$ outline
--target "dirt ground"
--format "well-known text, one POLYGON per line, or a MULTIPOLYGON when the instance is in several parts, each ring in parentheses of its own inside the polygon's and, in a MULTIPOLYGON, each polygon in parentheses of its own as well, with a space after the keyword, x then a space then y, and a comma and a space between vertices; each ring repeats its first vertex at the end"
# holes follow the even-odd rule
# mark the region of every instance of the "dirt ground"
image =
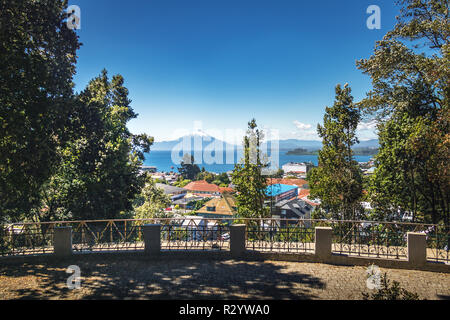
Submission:
MULTIPOLYGON (((362 299, 362 292, 372 292, 367 287, 367 268, 358 266, 353 267, 311 263, 270 261, 210 260, 193 259, 152 261, 115 259, 110 261, 98 258, 94 258, 90 260, 11 265, 0 266, 0 299, 171 299, 330 299, 335 300, 362 299), (68 289, 66 280, 72 275, 65 272, 69 265, 78 265, 81 273, 81 287, 77 289, 68 289)), ((381 272, 386 272, 389 279, 399 281, 402 287, 419 295, 421 299, 450 299, 450 274, 408 270, 388 269, 381 268, 381 272)))

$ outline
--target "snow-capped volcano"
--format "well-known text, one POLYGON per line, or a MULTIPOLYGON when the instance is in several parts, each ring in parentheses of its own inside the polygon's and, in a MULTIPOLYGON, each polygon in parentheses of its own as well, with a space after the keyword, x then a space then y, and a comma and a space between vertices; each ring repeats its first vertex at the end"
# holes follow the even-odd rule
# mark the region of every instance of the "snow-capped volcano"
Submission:
POLYGON ((213 138, 211 137, 213 136, 211 136, 201 129, 197 129, 190 135, 193 136, 197 136, 210 138, 209 137, 213 138))
POLYGON ((223 146, 223 150, 233 145, 231 145, 208 134, 202 130, 195 130, 192 134, 186 135, 174 140, 168 141, 155 142, 151 149, 155 151, 167 151, 172 150, 176 147, 186 142, 191 146, 192 150, 205 150, 205 148, 211 144, 213 144, 216 146, 220 145, 223 146))

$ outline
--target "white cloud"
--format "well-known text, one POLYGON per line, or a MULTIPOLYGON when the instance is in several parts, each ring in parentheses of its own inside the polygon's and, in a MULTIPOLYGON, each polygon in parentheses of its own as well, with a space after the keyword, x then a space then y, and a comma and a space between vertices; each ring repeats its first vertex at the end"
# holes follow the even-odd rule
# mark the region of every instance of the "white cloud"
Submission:
POLYGON ((296 120, 293 121, 295 122, 293 122, 296 127, 300 130, 305 130, 313 128, 311 124, 305 124, 300 122, 296 120))
POLYGON ((317 133, 317 131, 313 130, 306 130, 308 131, 299 132, 297 135, 297 139, 304 140, 321 140, 319 137, 317 133))
POLYGON ((298 131, 289 132, 284 134, 281 134, 281 139, 289 139, 308 140, 321 140, 315 130, 301 130, 303 131, 298 130, 298 131))
POLYGON ((374 120, 367 122, 363 122, 358 125, 357 130, 360 131, 366 131, 370 130, 372 131, 376 129, 377 123, 375 120, 374 120))
POLYGON ((358 137, 361 141, 373 139, 377 139, 378 138, 376 130, 377 128, 377 122, 374 120, 370 120, 372 121, 364 122, 360 123, 357 128, 357 135, 358 137))
POLYGON ((292 131, 287 134, 283 135, 283 139, 290 139, 311 140, 321 140, 318 136, 317 131, 311 124, 306 124, 296 120, 294 120, 293 123, 295 125, 296 129, 295 131, 292 131))

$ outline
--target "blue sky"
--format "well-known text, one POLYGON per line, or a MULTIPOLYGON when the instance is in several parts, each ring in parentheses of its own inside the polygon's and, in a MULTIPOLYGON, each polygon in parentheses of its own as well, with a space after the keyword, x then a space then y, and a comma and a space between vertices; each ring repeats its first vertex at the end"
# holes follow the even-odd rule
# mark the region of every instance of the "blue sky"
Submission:
MULTIPOLYGON (((77 91, 83 90, 90 79, 98 75, 104 67, 111 75, 119 73, 124 76, 132 101, 132 107, 140 116, 128 124, 133 133, 145 132, 155 137, 156 141, 173 139, 181 129, 190 131, 200 122, 204 131, 212 130, 245 129, 248 121, 254 117, 262 128, 279 130, 280 138, 317 139, 316 126, 322 121, 325 107, 333 105, 335 84, 349 82, 356 100, 360 100, 371 87, 370 79, 355 68, 355 60, 370 57, 377 40, 393 27, 398 10, 391 0, 324 0, 320 1, 210 0, 165 0, 151 1, 73 0, 68 3, 81 7, 81 30, 76 30, 83 45, 78 53, 77 74, 74 79, 77 91), (369 30, 365 23, 370 16, 366 11, 370 4, 381 7, 381 30, 369 30)), ((363 125, 367 130, 359 130, 360 139, 376 137, 370 125, 363 125)))

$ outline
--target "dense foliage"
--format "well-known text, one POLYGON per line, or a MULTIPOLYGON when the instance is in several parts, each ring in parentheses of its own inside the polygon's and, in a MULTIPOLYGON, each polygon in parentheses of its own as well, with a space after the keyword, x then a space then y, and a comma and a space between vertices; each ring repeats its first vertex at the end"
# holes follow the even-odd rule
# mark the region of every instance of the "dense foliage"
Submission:
POLYGON ((124 78, 119 75, 114 76, 110 82, 105 69, 100 76, 90 81, 86 89, 77 96, 77 107, 71 114, 71 127, 76 129, 71 136, 71 140, 62 148, 57 149, 60 159, 58 169, 48 182, 43 189, 43 201, 44 209, 39 212, 39 220, 60 219, 90 219, 117 218, 123 213, 132 209, 132 201, 139 193, 144 184, 144 175, 138 173, 144 157, 144 153, 148 152, 153 139, 144 135, 135 136, 130 133, 126 126, 127 122, 137 116, 130 106, 131 102, 128 98, 128 91, 124 86, 124 78))
POLYGON ((67 28, 67 1, 55 0, 0 0, 0 209, 0 219, 6 221, 49 221, 57 219, 90 219, 113 218, 132 208, 132 202, 145 183, 139 172, 144 153, 148 151, 154 139, 144 135, 131 135, 126 126, 128 121, 137 116, 132 110, 123 77, 117 74, 109 81, 106 71, 91 81, 85 90, 79 94, 74 94, 72 78, 75 73, 76 51, 81 46, 74 31, 67 28))
POLYGON ((164 217, 165 215, 164 209, 170 206, 171 200, 169 196, 165 194, 163 189, 156 187, 155 183, 151 177, 147 177, 145 186, 140 196, 138 197, 139 203, 136 205, 134 218, 139 219, 145 219, 157 217, 164 217))
POLYGON ((1 0, 0 5, 0 219, 20 220, 28 216, 31 209, 39 205, 42 186, 49 179, 58 163, 55 149, 69 139, 70 132, 65 131, 73 103, 72 78, 75 73, 76 51, 81 46, 74 31, 68 29, 65 22, 67 16, 65 12, 66 1, 1 0))
POLYGON ((450 188, 450 115, 449 111, 450 35, 448 1, 432 0, 423 1, 411 0, 398 1, 403 6, 394 29, 386 34, 384 38, 377 43, 374 54, 368 59, 358 61, 358 68, 372 78, 373 89, 360 104, 362 109, 377 116, 380 146, 376 161, 377 168, 370 184, 370 194, 378 219, 394 219, 406 213, 412 214, 414 220, 434 223, 443 222, 449 226, 450 188))

